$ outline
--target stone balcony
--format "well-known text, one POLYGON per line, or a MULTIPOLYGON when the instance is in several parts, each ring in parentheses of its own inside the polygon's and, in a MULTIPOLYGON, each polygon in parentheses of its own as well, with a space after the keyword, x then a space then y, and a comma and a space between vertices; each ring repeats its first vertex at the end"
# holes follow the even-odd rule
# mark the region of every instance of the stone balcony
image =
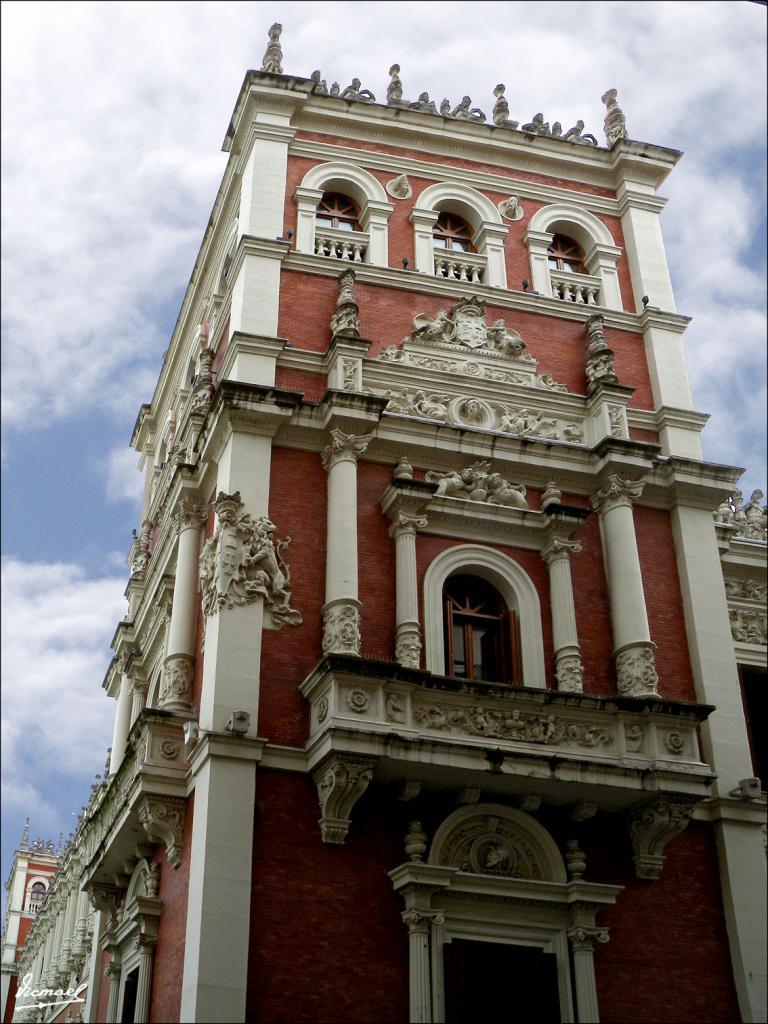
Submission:
POLYGON ((468 682, 368 659, 331 655, 322 660, 299 687, 311 705, 308 765, 319 787, 326 842, 343 842, 353 804, 370 782, 399 785, 405 794, 415 795, 421 789, 468 791, 516 799, 523 806, 533 808, 542 802, 567 808, 571 814, 589 816, 597 810, 626 813, 662 798, 689 809, 706 797, 714 775, 701 756, 696 728, 713 710, 708 706, 649 698, 596 695, 468 682))
POLYGON ((563 301, 588 305, 601 305, 601 296, 602 279, 597 276, 555 271, 550 270, 550 277, 552 296, 563 301))
POLYGON ((98 906, 98 891, 105 888, 115 890, 115 879, 124 875, 126 866, 137 858, 137 848, 163 843, 171 867, 180 865, 186 800, 185 780, 188 766, 184 749, 183 726, 187 718, 170 712, 146 709, 135 722, 129 735, 124 758, 117 771, 95 795, 77 840, 83 865, 83 887, 90 890, 98 906))
POLYGON ((436 277, 463 282, 479 284, 485 283, 485 276, 487 265, 487 259, 485 255, 454 250, 437 249, 434 253, 434 273, 436 277))
POLYGON ((318 226, 315 230, 314 253, 325 257, 358 263, 364 262, 369 243, 369 236, 367 232, 341 230, 329 228, 322 228, 318 226))

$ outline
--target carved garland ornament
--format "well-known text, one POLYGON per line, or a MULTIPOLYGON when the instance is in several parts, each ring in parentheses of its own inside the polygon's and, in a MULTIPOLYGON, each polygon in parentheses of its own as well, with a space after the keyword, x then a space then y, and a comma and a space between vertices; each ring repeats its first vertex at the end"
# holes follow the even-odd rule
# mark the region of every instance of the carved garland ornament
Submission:
POLYGON ((276 527, 267 517, 254 518, 244 511, 240 493, 228 494, 220 492, 216 500, 217 527, 215 534, 205 543, 200 560, 200 576, 205 615, 215 615, 221 609, 245 605, 262 597, 275 625, 302 623, 301 613, 290 607, 290 570, 280 553, 290 542, 290 537, 282 541, 275 540, 276 527))

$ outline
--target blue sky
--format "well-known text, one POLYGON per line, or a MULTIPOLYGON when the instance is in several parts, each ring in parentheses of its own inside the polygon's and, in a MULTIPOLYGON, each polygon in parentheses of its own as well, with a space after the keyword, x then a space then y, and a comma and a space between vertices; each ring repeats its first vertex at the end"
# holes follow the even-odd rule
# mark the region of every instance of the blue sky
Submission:
POLYGON ((743 490, 765 486, 765 7, 748 2, 432 3, 40 3, 9 0, 2 5, 3 257, 3 814, 2 871, 5 878, 26 813, 32 817, 32 835, 67 835, 111 741, 113 703, 100 691, 115 625, 124 614, 125 558, 139 515, 136 500, 141 483, 128 442, 139 404, 149 400, 227 158, 219 150, 244 72, 260 65, 270 23, 282 21, 286 71, 307 76, 316 68, 345 86, 355 75, 383 99, 390 65, 399 62, 406 95, 458 98, 466 93, 490 115, 495 83, 506 83, 511 116, 524 123, 537 111, 567 127, 579 118, 602 140, 602 92, 617 86, 631 137, 684 150, 685 157, 661 191, 670 201, 662 221, 680 312, 695 317, 685 339, 697 410, 713 414, 703 439, 707 459, 747 467, 743 490))

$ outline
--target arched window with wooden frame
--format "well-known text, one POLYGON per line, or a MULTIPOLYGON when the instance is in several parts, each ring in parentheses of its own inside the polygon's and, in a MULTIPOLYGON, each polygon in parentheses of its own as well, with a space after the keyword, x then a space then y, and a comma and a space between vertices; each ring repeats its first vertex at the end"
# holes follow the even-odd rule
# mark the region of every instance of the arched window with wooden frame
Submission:
POLYGON ((44 883, 39 881, 32 884, 28 893, 27 912, 31 914, 36 914, 40 908, 47 891, 44 883))
POLYGON ((499 592, 488 581, 472 575, 457 574, 448 578, 443 589, 445 620, 446 670, 449 675, 467 680, 520 685, 522 677, 520 664, 519 631, 516 612, 509 609, 499 592))
POLYGON ((348 197, 340 193, 326 192, 318 204, 316 216, 316 223, 322 227, 346 231, 360 231, 359 216, 359 211, 355 202, 348 197))
POLYGON ((565 235, 555 234, 552 241, 547 249, 548 264, 550 269, 568 273, 585 274, 584 259, 584 253, 581 247, 573 240, 565 235))
POLYGON ((448 211, 443 211, 439 216, 433 228, 433 248, 437 248, 465 252, 477 252, 471 240, 474 233, 472 227, 465 221, 457 215, 448 211))

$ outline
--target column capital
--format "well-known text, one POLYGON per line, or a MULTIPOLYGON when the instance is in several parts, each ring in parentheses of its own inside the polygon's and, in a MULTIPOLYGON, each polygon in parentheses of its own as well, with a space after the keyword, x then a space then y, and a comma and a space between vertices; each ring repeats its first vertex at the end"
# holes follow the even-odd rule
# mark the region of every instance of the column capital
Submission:
POLYGON ((574 952, 583 951, 592 951, 595 942, 606 943, 609 941, 608 928, 576 926, 569 929, 566 933, 574 952))
POLYGON ((635 480, 628 478, 623 478, 617 474, 610 475, 601 488, 592 496, 591 501, 593 507, 598 513, 603 514, 616 507, 622 506, 631 508, 633 502, 641 496, 645 485, 645 480, 635 480))
POLYGON ((417 530, 425 528, 428 523, 428 518, 425 516, 416 515, 398 511, 393 517, 389 530, 390 535, 394 540, 403 535, 410 535, 415 536, 417 530))
POLYGON ((438 912, 429 912, 413 909, 409 909, 401 913, 402 920, 408 927, 409 934, 419 933, 426 934, 428 933, 432 925, 440 925, 444 923, 444 915, 438 912))
POLYGON ((187 500, 183 500, 178 504, 173 517, 173 527, 177 534, 181 534, 184 530, 191 529, 202 529, 206 524, 208 516, 209 508, 207 504, 200 505, 187 500))
POLYGON ((356 463, 359 458, 367 449, 373 437, 373 433, 361 435, 346 434, 337 428, 330 430, 330 442, 323 450, 321 455, 323 467, 328 470, 338 462, 347 461, 356 463))
POLYGON ((569 559, 572 554, 578 554, 582 549, 581 542, 568 540, 558 537, 553 537, 547 544, 541 552, 541 556, 545 563, 549 566, 557 560, 565 559, 569 559))

